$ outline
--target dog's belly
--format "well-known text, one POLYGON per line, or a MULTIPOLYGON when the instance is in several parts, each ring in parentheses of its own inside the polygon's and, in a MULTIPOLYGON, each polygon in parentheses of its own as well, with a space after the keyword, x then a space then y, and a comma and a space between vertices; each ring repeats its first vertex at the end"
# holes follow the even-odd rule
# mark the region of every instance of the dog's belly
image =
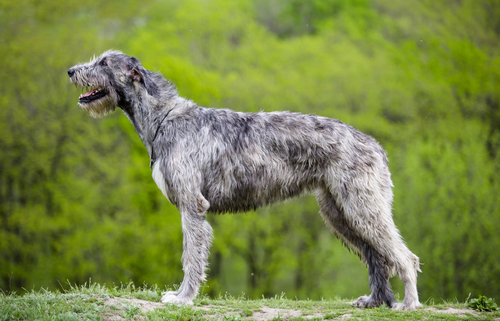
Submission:
POLYGON ((317 184, 313 181, 294 182, 290 184, 280 181, 269 180, 264 182, 256 181, 249 181, 241 180, 232 182, 233 184, 205 186, 202 190, 203 196, 209 201, 210 205, 209 211, 214 213, 243 212, 254 210, 260 207, 298 196, 316 188, 317 184))

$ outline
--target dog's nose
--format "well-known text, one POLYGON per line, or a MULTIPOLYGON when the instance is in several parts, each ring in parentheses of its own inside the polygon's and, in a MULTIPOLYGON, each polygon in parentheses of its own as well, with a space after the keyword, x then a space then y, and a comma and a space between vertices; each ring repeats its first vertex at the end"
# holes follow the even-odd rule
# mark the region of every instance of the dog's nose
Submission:
POLYGON ((75 71, 74 69, 70 68, 68 71, 69 78, 70 77, 72 77, 74 75, 75 71))

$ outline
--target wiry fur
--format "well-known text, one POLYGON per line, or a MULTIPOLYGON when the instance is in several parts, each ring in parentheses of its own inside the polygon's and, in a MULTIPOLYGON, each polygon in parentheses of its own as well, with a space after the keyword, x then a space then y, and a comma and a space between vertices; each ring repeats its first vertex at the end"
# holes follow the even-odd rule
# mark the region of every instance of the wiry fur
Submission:
POLYGON ((419 260, 405 245, 392 219, 391 206, 393 195, 386 153, 374 139, 337 120, 319 116, 287 112, 255 113, 243 113, 225 109, 205 108, 178 96, 174 87, 159 74, 144 69, 138 60, 116 51, 109 51, 87 63, 74 66, 68 72, 73 83, 80 86, 98 87, 109 93, 105 97, 91 102, 80 101, 80 105, 93 117, 101 117, 118 107, 123 110, 134 126, 150 155, 153 178, 162 192, 181 212, 184 239, 183 268, 185 277, 178 291, 166 293, 161 302, 191 304, 204 280, 213 231, 206 219, 206 212, 218 213, 246 211, 308 192, 316 193, 323 219, 332 232, 366 264, 369 270, 371 295, 361 297, 352 304, 359 307, 376 307, 383 303, 391 307, 411 310, 420 306, 416 285, 419 260), (395 273, 405 282, 405 298, 403 303, 397 304, 388 281, 395 273))

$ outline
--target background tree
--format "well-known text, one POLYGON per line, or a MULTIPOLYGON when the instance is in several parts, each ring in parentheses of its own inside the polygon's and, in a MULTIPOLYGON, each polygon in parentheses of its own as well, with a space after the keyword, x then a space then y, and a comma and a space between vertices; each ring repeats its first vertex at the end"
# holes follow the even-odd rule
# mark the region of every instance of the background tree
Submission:
MULTIPOLYGON (((500 4, 495 0, 463 1, 316 0, 307 2, 279 0, 143 1, 76 2, 72 1, 0 1, 0 259, 0 288, 9 292, 32 287, 60 287, 57 280, 83 283, 89 280, 106 283, 128 282, 170 285, 182 281, 180 258, 182 240, 179 213, 162 195, 150 177, 148 154, 128 121, 120 112, 97 121, 81 113, 76 104, 79 92, 68 83, 66 68, 113 47, 140 59, 146 68, 158 71, 177 85, 180 94, 199 104, 250 112, 285 110, 319 114, 341 120, 377 138, 388 152, 395 187, 394 218, 411 250, 420 256, 423 265, 418 287, 424 302, 428 297, 465 299, 470 292, 494 296, 499 291, 500 265, 496 253, 500 251, 500 241, 495 228, 500 224, 499 177, 500 115, 500 4)), ((221 292, 259 297, 285 292, 291 297, 318 299, 337 295, 352 297, 368 292, 367 271, 361 262, 332 237, 321 220, 314 197, 306 197, 245 214, 208 217, 215 230, 209 277, 203 291, 214 296, 221 292)), ((394 289, 402 292, 402 285, 395 280, 394 289)))

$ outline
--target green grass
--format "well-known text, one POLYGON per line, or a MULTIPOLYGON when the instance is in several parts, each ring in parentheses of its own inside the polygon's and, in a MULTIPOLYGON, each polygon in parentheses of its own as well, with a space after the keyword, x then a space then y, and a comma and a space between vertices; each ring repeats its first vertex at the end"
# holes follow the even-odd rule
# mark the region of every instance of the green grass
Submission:
POLYGON ((259 320, 265 312, 268 320, 365 320, 435 320, 494 320, 500 318, 500 312, 480 312, 469 310, 458 314, 439 312, 450 308, 459 309, 468 309, 466 304, 455 301, 436 304, 431 300, 424 305, 424 309, 412 312, 396 311, 384 307, 362 310, 351 307, 348 300, 338 298, 318 301, 290 300, 284 295, 258 300, 250 300, 244 297, 233 297, 229 295, 222 295, 214 299, 201 295, 195 301, 193 306, 163 305, 159 302, 162 290, 155 286, 151 287, 146 286, 136 287, 132 284, 110 287, 90 283, 80 287, 72 286, 62 291, 32 291, 21 294, 0 294, 0 320, 221 320, 225 321, 248 320, 259 320), (130 300, 139 299, 144 301, 130 300))

